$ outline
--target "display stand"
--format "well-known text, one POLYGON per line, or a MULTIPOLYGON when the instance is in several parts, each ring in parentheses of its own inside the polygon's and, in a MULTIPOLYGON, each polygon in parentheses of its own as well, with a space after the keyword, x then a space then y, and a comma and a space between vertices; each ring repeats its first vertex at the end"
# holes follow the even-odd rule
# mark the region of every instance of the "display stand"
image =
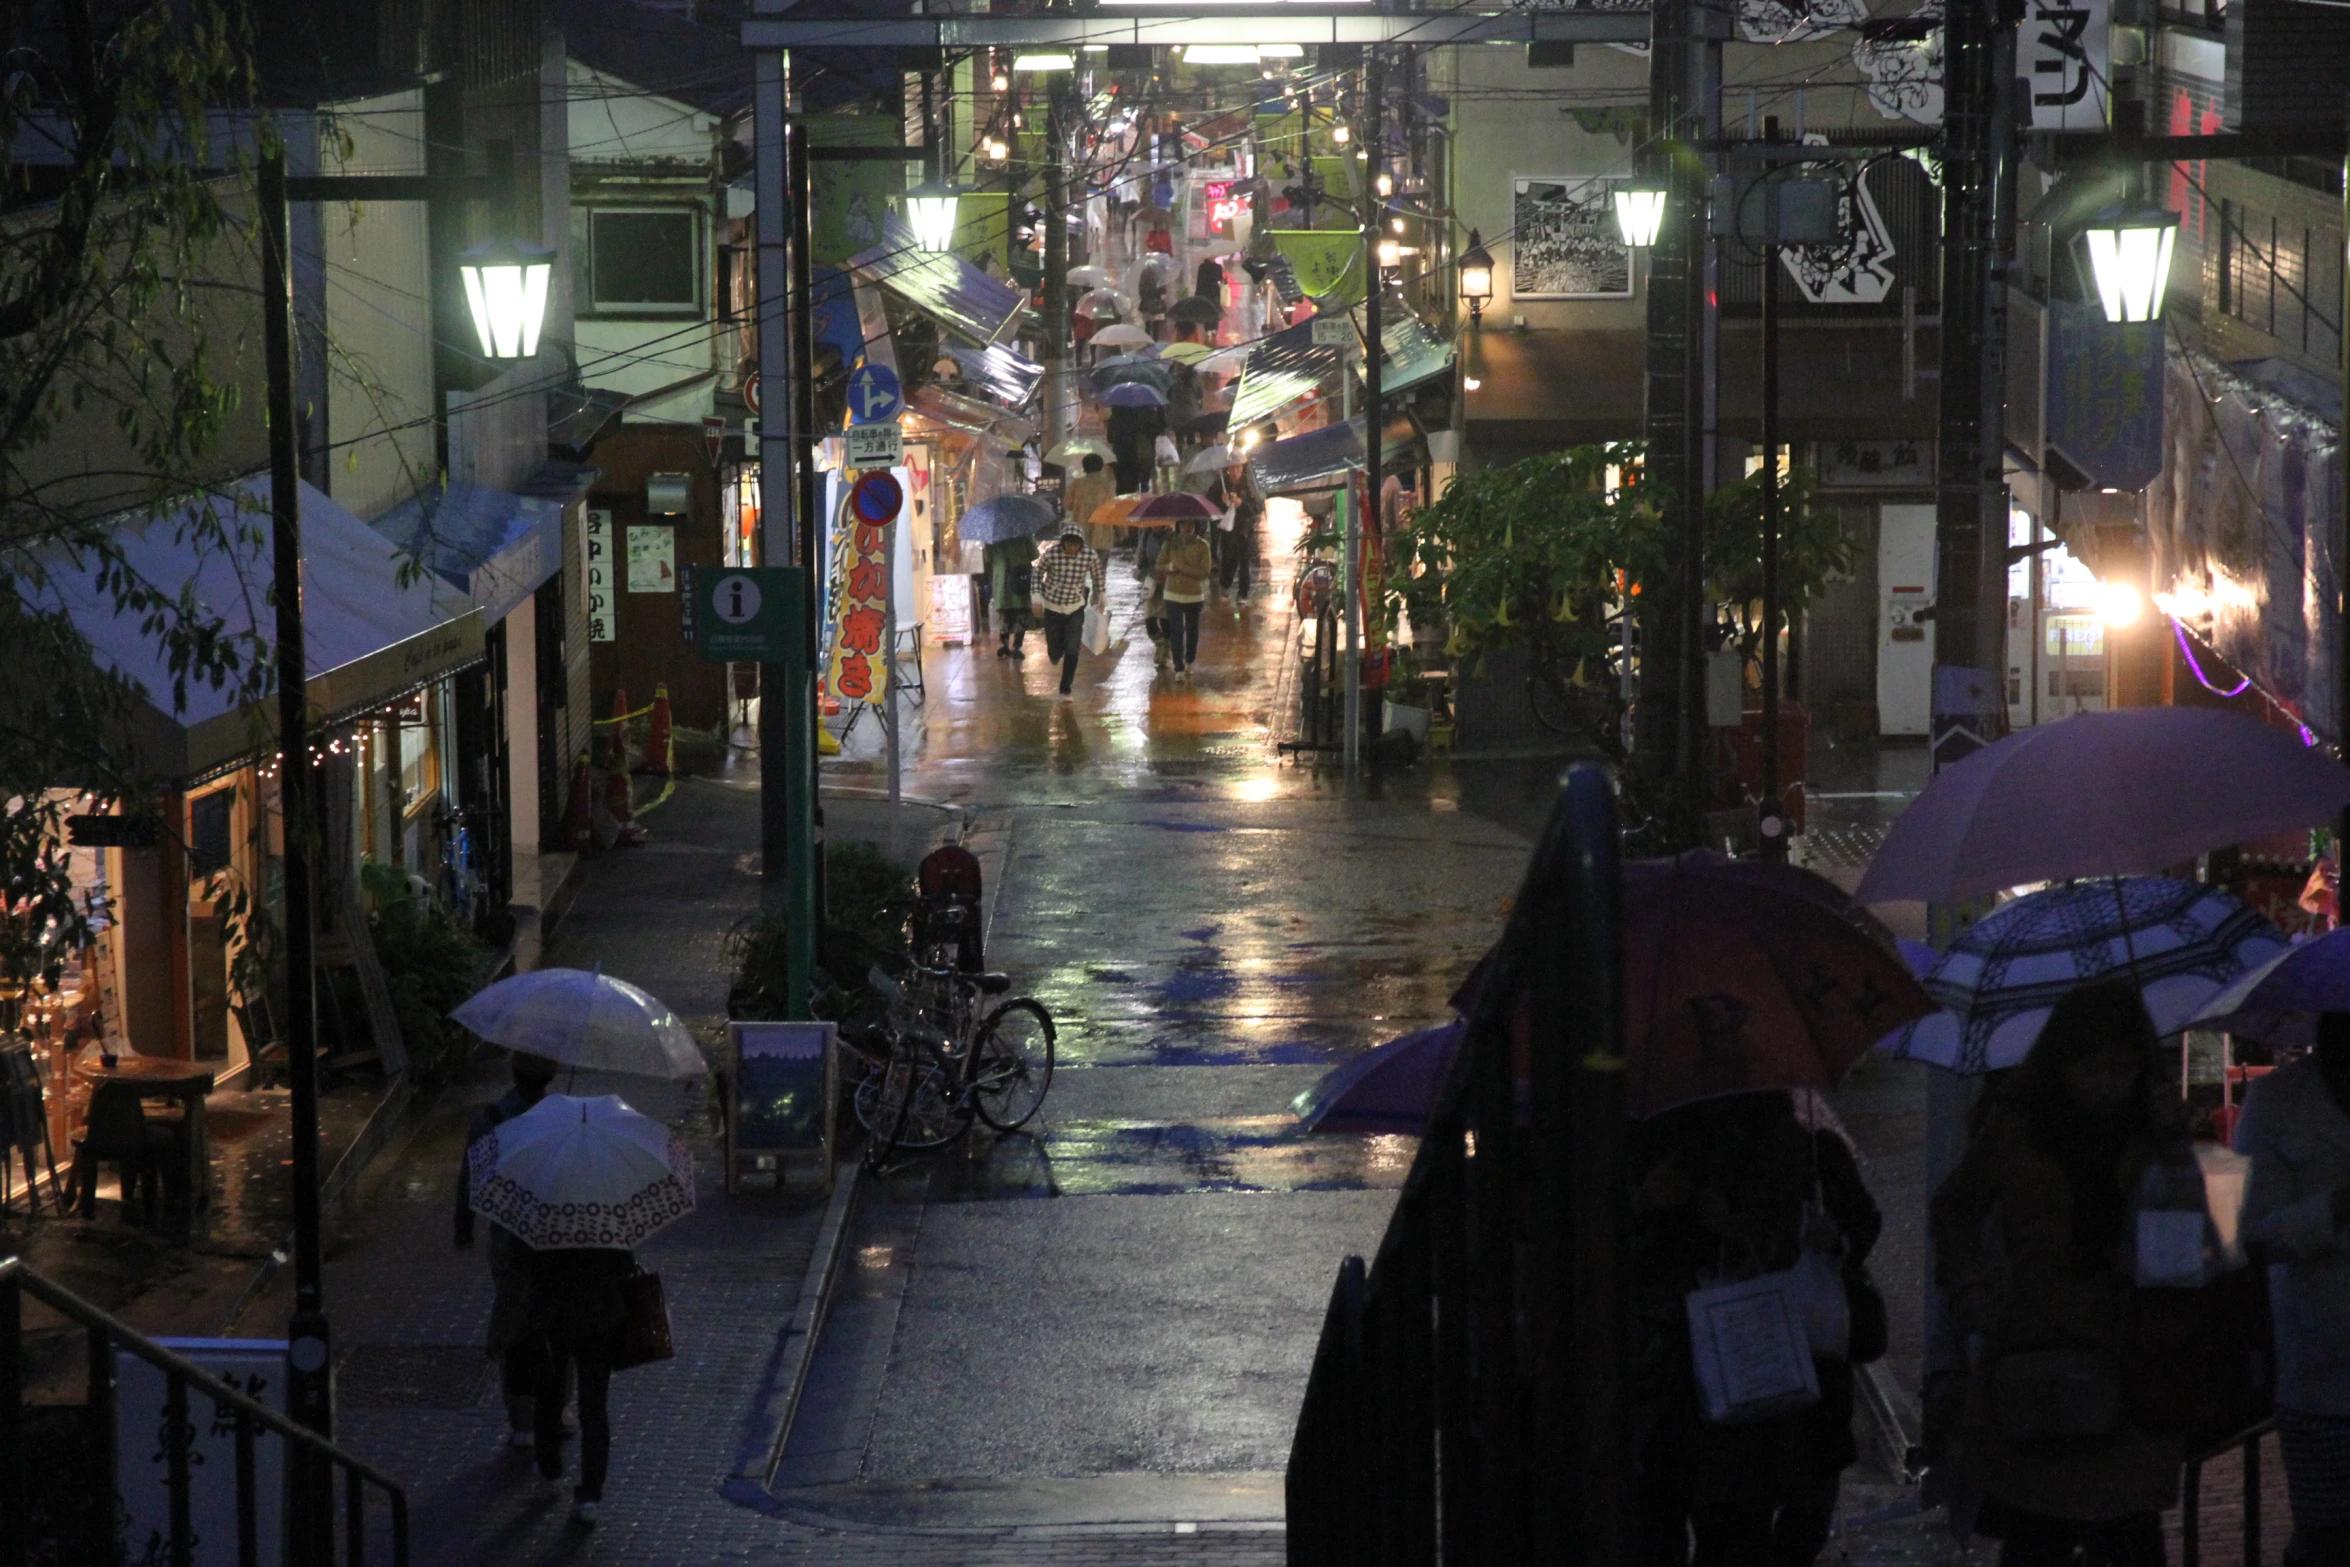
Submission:
POLYGON ((790 1169, 813 1167, 829 1192, 834 1178, 838 1092, 835 1025, 828 1022, 737 1022, 730 1022, 729 1081, 725 1098, 726 1148, 725 1177, 728 1194, 742 1192, 746 1181, 772 1180, 777 1191, 784 1189, 790 1169))

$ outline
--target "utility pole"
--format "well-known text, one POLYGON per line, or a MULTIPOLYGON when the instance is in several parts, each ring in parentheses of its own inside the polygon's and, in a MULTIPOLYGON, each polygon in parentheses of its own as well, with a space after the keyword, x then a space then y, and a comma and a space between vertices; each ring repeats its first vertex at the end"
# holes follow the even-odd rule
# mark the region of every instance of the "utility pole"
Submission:
MULTIPOLYGON (((1778 181, 1773 177, 1765 183, 1766 240, 1760 294, 1762 383, 1761 394, 1762 504, 1761 550, 1762 596, 1761 681, 1762 688, 1761 749, 1762 790, 1760 843, 1766 859, 1785 860, 1789 846, 1783 809, 1779 724, 1780 684, 1778 621, 1780 610, 1780 517, 1778 411, 1780 341, 1778 299, 1781 265, 1778 181)), ((1765 140, 1775 143, 1779 140, 1778 120, 1766 119, 1765 140)))
POLYGON ((825 826, 816 773, 816 709, 812 692, 818 661, 823 585, 819 576, 820 542, 827 523, 821 498, 823 479, 814 457, 818 434, 813 314, 811 185, 809 133, 804 122, 790 126, 787 168, 790 190, 791 349, 796 372, 791 403, 793 446, 797 459, 798 550, 796 562, 802 570, 809 697, 805 720, 793 720, 808 749, 790 763, 796 787, 805 788, 807 803, 808 906, 815 940, 820 938, 828 906, 825 826))
POLYGON ((2013 172, 2014 22, 2006 0, 1964 0, 1947 11, 1944 141, 1945 196, 1937 497, 1934 689, 1932 693, 1932 764, 1938 772, 1996 738, 2005 712, 2006 503, 2004 481, 2005 275, 2013 172))
MULTIPOLYGON (((754 56, 755 157, 759 350, 763 413, 760 428, 762 561, 781 566, 806 558, 811 519, 802 516, 795 476, 794 427, 806 402, 805 378, 798 373, 792 305, 792 219, 795 200, 804 199, 805 179, 791 180, 788 139, 806 131, 789 123, 788 53, 763 49, 754 56)), ((766 907, 786 921, 787 1010, 793 1018, 807 1017, 814 961, 812 645, 788 648, 786 661, 761 666, 761 848, 766 907)))
POLYGON ((1704 613, 1703 377, 1700 370, 1705 194, 1703 173, 1690 142, 1700 113, 1692 0, 1657 0, 1652 10, 1650 163, 1667 193, 1663 226, 1650 250, 1646 388, 1644 481, 1664 498, 1677 540, 1677 569, 1668 581, 1643 584, 1649 613, 1644 626, 1638 751, 1654 760, 1649 777, 1661 782, 1669 765, 1671 814, 1692 826, 1702 803, 1704 722, 1702 629, 1704 613))
POLYGON ((1061 72, 1051 73, 1047 88, 1045 196, 1044 296, 1046 363, 1046 409, 1042 446, 1046 454, 1056 449, 1070 434, 1067 409, 1070 312, 1068 296, 1066 124, 1063 111, 1066 95, 1061 72))
POLYGON ((1350 507, 1344 545, 1345 643, 1346 663, 1344 764, 1349 779, 1359 776, 1363 723, 1361 678, 1363 641, 1361 568, 1365 530, 1381 527, 1383 417, 1381 356, 1383 272, 1377 255, 1384 228, 1384 203, 1378 193, 1378 180, 1384 164, 1384 57, 1375 49, 1365 49, 1364 164, 1362 263, 1366 285, 1364 364, 1365 402, 1365 491, 1362 507, 1350 507))

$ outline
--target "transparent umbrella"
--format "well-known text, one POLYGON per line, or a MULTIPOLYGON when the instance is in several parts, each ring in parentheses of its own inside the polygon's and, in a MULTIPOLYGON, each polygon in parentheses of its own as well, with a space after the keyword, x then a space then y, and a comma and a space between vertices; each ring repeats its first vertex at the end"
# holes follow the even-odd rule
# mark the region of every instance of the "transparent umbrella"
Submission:
POLYGON ((486 987, 449 1014, 452 1019, 491 1043, 541 1056, 568 1067, 669 1079, 701 1075, 707 1064, 686 1027, 665 1004, 639 987, 596 971, 551 967, 513 976, 486 987))

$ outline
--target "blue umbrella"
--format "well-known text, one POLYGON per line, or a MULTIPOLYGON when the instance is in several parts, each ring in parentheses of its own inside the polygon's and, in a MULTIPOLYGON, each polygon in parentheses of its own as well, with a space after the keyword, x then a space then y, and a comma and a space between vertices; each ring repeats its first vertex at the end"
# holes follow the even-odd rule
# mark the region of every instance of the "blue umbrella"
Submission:
POLYGON ((966 541, 990 544, 1034 535, 1047 529, 1056 521, 1056 514, 1048 503, 1033 496, 1021 494, 1004 494, 981 502, 964 512, 958 526, 960 537, 966 541))
POLYGON ((1447 1024, 1403 1035, 1366 1052, 1330 1072, 1295 1098, 1291 1107, 1303 1131, 1422 1134, 1443 1079, 1457 1053, 1464 1031, 1464 1024, 1457 1019, 1447 1024))
POLYGON ((1137 382, 1152 384, 1164 390, 1171 386, 1174 368, 1173 364, 1147 354, 1134 354, 1103 360, 1092 369, 1090 378, 1097 389, 1105 390, 1120 383, 1137 382))
POLYGON ((2218 994, 2191 1020, 2189 1027, 2216 1029, 2278 1045, 2299 1046, 2315 1045, 2317 1016, 2327 1011, 2350 1011, 2350 928, 2342 928, 2290 948, 2246 974, 2218 994))
POLYGON ((2057 1001, 2083 983, 2119 978, 2139 990, 2159 1034, 2176 1034, 2225 987, 2283 950, 2284 935, 2246 904, 2214 888, 2164 877, 2142 876, 2091 880, 2058 885, 2000 906, 1957 938, 1922 983, 1942 1009, 1890 1033, 1876 1048, 1971 1075, 2018 1065, 2029 1052, 2057 1001))
POLYGON ((1099 400, 1104 406, 1136 408, 1145 407, 1165 407, 1169 401, 1167 395, 1156 387, 1142 381, 1120 382, 1101 394, 1099 400))

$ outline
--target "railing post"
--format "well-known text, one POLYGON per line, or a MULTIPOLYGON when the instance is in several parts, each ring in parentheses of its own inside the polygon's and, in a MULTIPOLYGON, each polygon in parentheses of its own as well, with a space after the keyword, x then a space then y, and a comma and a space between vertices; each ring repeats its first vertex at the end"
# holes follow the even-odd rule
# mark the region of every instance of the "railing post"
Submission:
POLYGON ((364 1532, 364 1483, 357 1469, 346 1469, 346 1567, 363 1567, 365 1551, 364 1532))
POLYGON ((234 1412, 235 1478, 239 1567, 259 1567, 258 1513, 256 1489, 254 1428, 250 1415, 241 1409, 234 1412))
POLYGON ((2257 1567, 2261 1561, 2262 1527, 2261 1459, 2260 1455, 2261 1431, 2256 1428, 2243 1444, 2241 1466, 2243 1563, 2248 1567, 2257 1567))
POLYGON ((2200 1512, 2202 1463, 2191 1457, 2182 1469, 2181 1524, 2181 1567, 2200 1567, 2200 1512))
POLYGON ((169 1553, 173 1567, 194 1567, 194 1542, 192 1522, 190 1461, 193 1429, 190 1425, 186 1381, 175 1372, 166 1372, 165 1443, 168 1470, 169 1504, 169 1553))
POLYGON ((21 1286, 12 1269, 0 1275, 0 1567, 24 1567, 29 1551, 29 1500, 22 1429, 24 1391, 22 1369, 21 1286))
POLYGON ((92 1492, 91 1543, 100 1560, 111 1561, 118 1546, 122 1519, 118 1467, 119 1419, 115 1349, 111 1334, 101 1326, 87 1328, 88 1390, 85 1413, 92 1492))

